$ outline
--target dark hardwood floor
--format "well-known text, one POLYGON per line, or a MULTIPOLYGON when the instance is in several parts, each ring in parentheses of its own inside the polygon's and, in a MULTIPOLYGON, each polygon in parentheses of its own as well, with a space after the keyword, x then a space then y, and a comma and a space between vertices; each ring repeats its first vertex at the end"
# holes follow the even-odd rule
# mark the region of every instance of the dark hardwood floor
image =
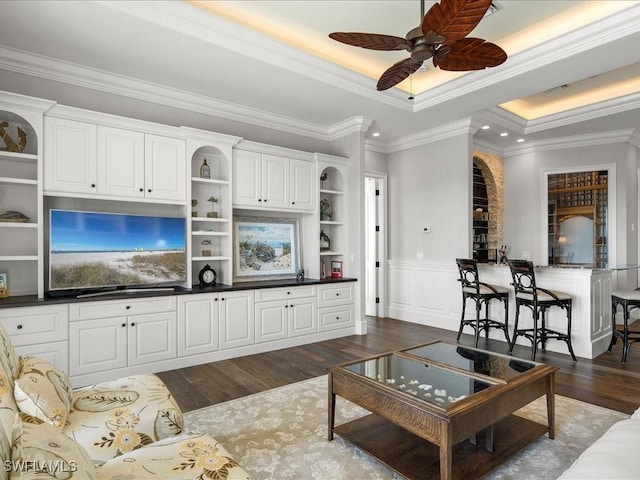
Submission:
MULTIPOLYGON (((328 366, 438 339, 450 343, 456 344, 456 332, 385 318, 368 317, 368 335, 357 335, 259 354, 163 372, 159 374, 185 412, 325 374, 328 366)), ((535 360, 560 367, 556 375, 556 393, 630 414, 640 405, 640 347, 632 347, 625 366, 621 364, 621 341, 610 354, 605 353, 592 360, 579 358, 578 362, 573 362, 570 356, 551 352, 540 352, 535 360)), ((486 341, 482 336, 478 347, 501 353, 507 353, 507 343, 493 340, 486 341)), ((516 346, 514 356, 530 359, 530 347, 516 346)), ((471 334, 463 334, 459 343, 469 346, 474 342, 471 334)))

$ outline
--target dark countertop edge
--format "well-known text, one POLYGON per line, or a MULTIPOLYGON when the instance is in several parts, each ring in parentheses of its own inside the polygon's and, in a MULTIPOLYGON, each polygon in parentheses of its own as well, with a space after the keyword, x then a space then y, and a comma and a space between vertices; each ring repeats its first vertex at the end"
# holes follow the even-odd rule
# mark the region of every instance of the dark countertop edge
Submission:
POLYGON ((143 298, 176 295, 184 295, 206 293, 212 293, 247 290, 292 287, 314 285, 322 285, 346 282, 356 282, 357 278, 344 277, 342 278, 310 279, 299 281, 292 279, 287 279, 263 281, 241 282, 232 285, 222 284, 203 289, 196 287, 189 289, 177 287, 163 291, 143 292, 135 292, 116 294, 110 294, 80 298, 72 295, 66 296, 48 296, 39 299, 36 295, 12 296, 0 299, 0 309, 17 307, 38 306, 73 303, 143 298))

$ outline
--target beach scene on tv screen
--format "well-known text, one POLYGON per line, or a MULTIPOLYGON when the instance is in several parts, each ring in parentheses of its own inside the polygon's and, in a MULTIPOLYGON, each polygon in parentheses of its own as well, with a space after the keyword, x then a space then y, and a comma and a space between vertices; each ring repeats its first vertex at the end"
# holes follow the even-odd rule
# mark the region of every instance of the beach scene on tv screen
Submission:
POLYGON ((183 281, 186 277, 185 219, 114 214, 52 210, 50 226, 50 289, 93 288, 108 286, 166 284, 183 281))

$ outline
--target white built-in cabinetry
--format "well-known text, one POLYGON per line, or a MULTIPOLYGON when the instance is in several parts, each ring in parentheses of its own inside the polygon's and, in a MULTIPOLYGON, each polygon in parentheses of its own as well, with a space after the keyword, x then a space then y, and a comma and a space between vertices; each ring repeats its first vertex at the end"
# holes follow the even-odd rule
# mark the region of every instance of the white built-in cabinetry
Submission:
POLYGON ((317 289, 315 285, 307 286, 256 290, 255 308, 256 326, 256 343, 278 340, 317 332, 317 289))
POLYGON ((44 189, 46 195, 62 195, 143 201, 184 204, 186 188, 185 143, 183 139, 56 117, 48 115, 45 119, 45 174, 44 189))
POLYGON ((346 216, 346 203, 344 199, 344 174, 342 165, 326 161, 319 161, 319 187, 320 249, 321 268, 320 277, 331 276, 331 261, 342 261, 343 275, 345 267, 343 257, 344 257, 345 241, 344 220, 346 216))
POLYGON ((316 205, 316 185, 315 176, 316 168, 314 162, 303 159, 292 158, 265 152, 274 148, 250 142, 243 142, 234 150, 233 175, 235 180, 233 186, 233 203, 235 207, 258 209, 283 210, 309 212, 314 210, 316 205), (251 147, 255 150, 245 150, 251 147))
POLYGON ((69 353, 68 334, 68 304, 57 305, 37 306, 9 309, 0 309, 0 322, 10 336, 13 345, 20 356, 36 356, 44 358, 56 365, 65 372, 68 372, 68 357, 69 353))
POLYGON ((69 304, 69 339, 70 343, 69 362, 69 372, 71 376, 82 375, 139 365, 175 358, 177 354, 176 334, 177 330, 176 297, 172 296, 78 303, 69 304))

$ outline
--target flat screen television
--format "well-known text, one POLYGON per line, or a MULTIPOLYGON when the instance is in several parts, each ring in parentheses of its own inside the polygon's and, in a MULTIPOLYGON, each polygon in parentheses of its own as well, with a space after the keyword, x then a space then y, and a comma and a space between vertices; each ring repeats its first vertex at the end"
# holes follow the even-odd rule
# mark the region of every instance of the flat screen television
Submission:
POLYGON ((96 292, 132 288, 175 286, 186 280, 186 242, 185 219, 164 217, 51 209, 50 213, 49 260, 49 292, 71 291, 76 292, 96 292))

